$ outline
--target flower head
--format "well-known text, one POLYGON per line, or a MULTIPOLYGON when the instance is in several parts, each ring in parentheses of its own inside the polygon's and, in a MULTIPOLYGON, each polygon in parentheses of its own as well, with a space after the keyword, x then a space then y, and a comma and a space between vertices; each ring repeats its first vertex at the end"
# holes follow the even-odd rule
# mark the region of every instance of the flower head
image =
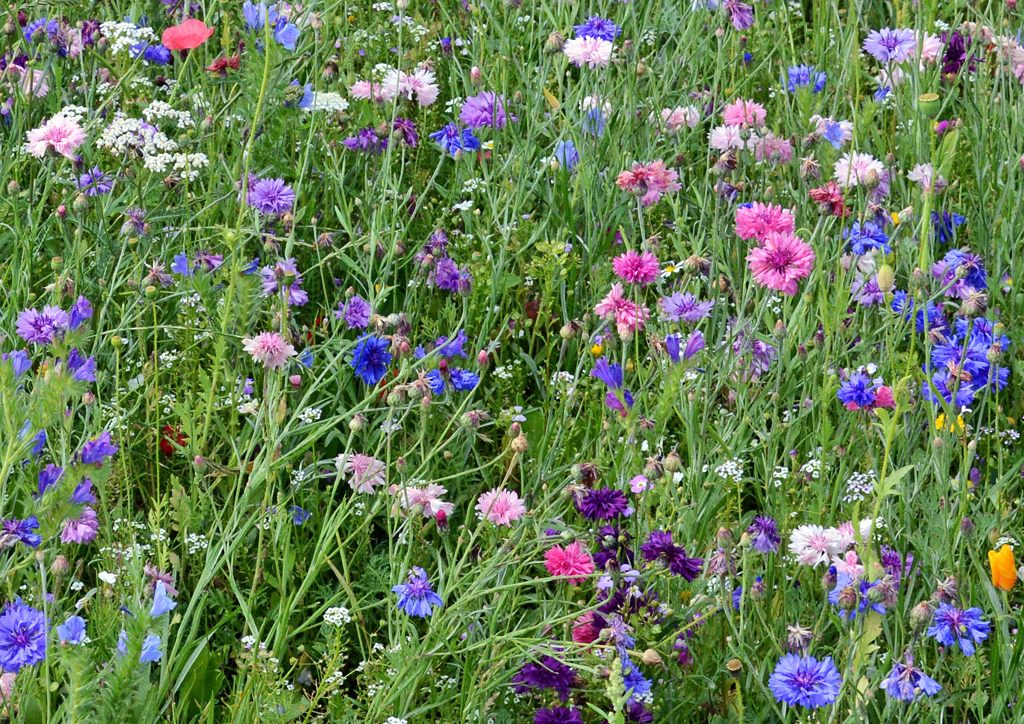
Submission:
POLYGON ((503 95, 497 95, 492 92, 484 91, 477 95, 467 98, 463 104, 460 114, 460 121, 470 128, 475 129, 486 127, 502 128, 506 126, 508 117, 504 106, 505 100, 503 95))
POLYGON ((678 174, 674 169, 666 167, 665 162, 660 159, 648 164, 634 164, 632 168, 621 172, 615 181, 620 189, 631 192, 640 197, 643 205, 648 206, 656 203, 661 199, 662 195, 680 190, 681 186, 678 182, 678 174))
POLYGON ((391 344, 389 340, 371 335, 367 335, 359 340, 355 348, 350 365, 354 370, 356 375, 364 381, 367 385, 374 386, 387 374, 387 366, 392 362, 392 356, 388 350, 391 344))
POLYGON ((373 457, 359 453, 354 453, 344 456, 342 468, 345 473, 350 475, 348 482, 351 488, 357 492, 373 495, 376 488, 386 483, 386 467, 383 462, 373 457))
POLYGON ((414 567, 409 572, 406 583, 392 587, 392 592, 399 594, 398 607, 411 616, 424 617, 433 616, 433 606, 443 606, 443 599, 433 590, 424 568, 414 567))
POLYGON ((586 491, 575 500, 576 507, 583 516, 590 520, 601 520, 617 518, 625 512, 628 506, 628 501, 623 491, 607 488, 599 488, 586 491))
POLYGON ((716 300, 698 301, 694 294, 677 292, 660 300, 658 304, 665 320, 693 324, 709 316, 716 300))
POLYGON ((882 680, 881 685, 886 691, 889 696, 900 701, 911 702, 923 695, 931 696, 939 692, 943 688, 938 683, 913 666, 913 659, 908 656, 908 663, 894 662, 893 667, 886 678, 882 680))
POLYGON ((928 636, 934 638, 943 645, 951 647, 957 644, 966 656, 971 656, 975 651, 975 644, 987 639, 991 626, 988 622, 981 620, 982 609, 975 607, 964 610, 956 608, 947 603, 941 603, 939 607, 934 614, 933 624, 926 632, 928 636))
POLYGON ((45 345, 51 343, 59 336, 70 328, 70 316, 57 306, 48 305, 43 308, 41 312, 34 309, 25 310, 19 313, 16 322, 16 331, 26 342, 45 345))
POLYGON ((550 575, 558 577, 566 577, 572 585, 582 583, 588 575, 594 572, 594 565, 593 560, 589 554, 582 550, 578 542, 574 541, 563 548, 557 544, 545 552, 545 566, 550 575))
POLYGON ((600 67, 607 67, 611 59, 613 48, 612 41, 594 37, 579 37, 566 41, 563 51, 571 63, 579 67, 588 66, 591 70, 600 67))
POLYGON ((1012 549, 1008 544, 1004 544, 998 551, 993 550, 988 552, 993 586, 1006 591, 1011 591, 1017 581, 1017 571, 1012 549))
POLYGON ((0 615, 0 669, 6 672, 18 673, 22 667, 34 665, 44 661, 46 654, 47 621, 43 612, 25 605, 19 599, 6 605, 0 615))
POLYGON ((57 116, 48 120, 40 127, 27 132, 27 141, 25 149, 28 153, 38 158, 42 158, 49 149, 66 157, 73 160, 75 156, 74 151, 85 142, 87 135, 75 119, 61 116, 57 116))
POLYGON ((488 491, 480 495, 475 507, 482 517, 494 524, 510 527, 511 523, 521 518, 526 512, 526 505, 516 492, 502 489, 488 491))
POLYGON ((248 205, 265 214, 281 214, 292 209, 295 199, 295 194, 291 187, 286 184, 283 179, 277 178, 273 179, 260 179, 251 184, 248 191, 247 200, 248 205))
POLYGON ((642 288, 656 281, 660 269, 658 261, 652 252, 646 251, 639 253, 633 250, 628 251, 614 258, 612 263, 614 274, 628 283, 639 284, 642 288))
POLYGON ((259 334, 254 338, 243 338, 243 349, 251 355, 256 362, 261 363, 268 369, 277 369, 283 366, 289 357, 297 356, 297 352, 291 344, 285 342, 278 332, 264 332, 259 334))
POLYGON ((781 539, 775 522, 772 518, 765 516, 756 516, 747 531, 751 539, 751 544, 754 549, 764 554, 773 553, 778 550, 781 539))
POLYGON ((770 233, 780 233, 793 232, 795 228, 795 218, 791 212, 779 206, 756 202, 749 204, 745 204, 737 208, 735 218, 735 232, 742 239, 748 240, 753 238, 763 243, 770 233))
POLYGON ((769 686, 776 699, 791 706, 802 706, 806 708, 816 708, 833 703, 837 698, 842 682, 840 675, 831 658, 827 657, 820 661, 811 656, 801 657, 794 654, 786 654, 779 662, 769 680, 769 686))
POLYGON ((815 256, 811 247, 792 234, 786 233, 770 233, 765 239, 763 247, 752 249, 746 258, 750 269, 757 284, 794 296, 798 292, 797 280, 808 276, 812 270, 815 256))
POLYGON ((454 157, 458 154, 476 150, 480 148, 480 142, 474 135, 470 128, 460 129, 455 123, 450 123, 440 130, 430 134, 430 138, 434 139, 441 147, 445 151, 449 153, 454 157))
POLYGON ((574 30, 577 37, 597 38, 602 40, 613 41, 617 36, 621 34, 621 28, 611 21, 602 18, 598 16, 591 16, 584 24, 580 25, 574 26, 574 30))
POLYGON ((917 44, 913 30, 907 29, 892 30, 887 27, 879 31, 871 31, 863 44, 863 50, 876 58, 879 62, 884 64, 893 63, 899 64, 905 61, 917 48, 917 44))
POLYGON ((215 27, 208 27, 200 20, 193 18, 189 18, 179 25, 170 27, 164 30, 161 39, 162 45, 171 50, 191 50, 203 45, 214 33, 215 27))
POLYGON ((97 515, 92 507, 84 506, 77 518, 71 518, 65 521, 63 530, 61 534, 61 542, 67 544, 74 543, 87 544, 94 540, 98 533, 99 523, 97 515))

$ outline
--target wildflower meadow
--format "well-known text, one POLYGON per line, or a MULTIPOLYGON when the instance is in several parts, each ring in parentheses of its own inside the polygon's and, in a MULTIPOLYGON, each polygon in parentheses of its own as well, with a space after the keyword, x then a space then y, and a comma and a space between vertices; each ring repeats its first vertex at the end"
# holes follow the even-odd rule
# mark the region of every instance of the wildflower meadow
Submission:
POLYGON ((229 723, 456 724, 1020 722, 1024 531, 1024 291, 1024 12, 1015 2, 812 0, 309 0, 300 4, 223 0, 67 0, 8 6, 0 45, 0 721, 73 724, 229 723))

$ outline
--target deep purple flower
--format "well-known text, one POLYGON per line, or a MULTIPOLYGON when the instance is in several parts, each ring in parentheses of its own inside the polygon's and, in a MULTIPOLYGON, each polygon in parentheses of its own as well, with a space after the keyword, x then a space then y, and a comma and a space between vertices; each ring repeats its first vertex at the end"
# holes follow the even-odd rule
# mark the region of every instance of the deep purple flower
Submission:
POLYGON ((45 493, 47 489, 54 485, 60 480, 64 473, 64 469, 51 463, 46 465, 38 474, 38 493, 36 497, 40 497, 45 493))
POLYGON ((248 205, 265 214, 280 214, 291 210, 295 201, 295 193, 281 178, 274 179, 260 179, 250 184, 247 199, 248 205))
POLYGON ((583 724, 583 720, 579 710, 560 707, 553 708, 542 708, 535 711, 533 722, 536 724, 583 724))
POLYGON ((672 533, 667 531, 653 530, 650 535, 648 541, 641 546, 641 552, 645 560, 653 562, 659 560, 666 564, 673 575, 678 575, 689 581, 693 581, 700 573, 704 559, 688 557, 684 547, 673 544, 672 533))
POLYGON ((106 457, 112 456, 119 451, 119 447, 111 443, 111 437, 109 431, 105 431, 97 438, 91 439, 84 444, 80 453, 80 462, 87 465, 92 464, 101 465, 106 457))
POLYGON ((396 138, 403 142, 410 148, 415 148, 418 143, 418 134, 416 124, 411 120, 400 117, 396 117, 393 123, 393 132, 396 138))
POLYGON ((388 142, 388 138, 379 138, 373 126, 368 126, 359 130, 356 135, 347 138, 342 141, 345 147, 352 151, 361 151, 370 155, 379 155, 387 148, 388 142))
POLYGON ((724 6, 730 17, 731 23, 736 30, 744 30, 748 29, 753 25, 754 19, 753 8, 749 5, 738 0, 725 0, 724 6))
POLYGON ((26 342, 45 345, 51 343, 59 335, 69 329, 70 321, 68 314, 58 307, 47 304, 41 312, 34 309, 24 310, 18 314, 16 325, 16 331, 26 342))
MULTIPOLYGON (((506 126, 508 117, 504 108, 504 95, 497 95, 488 91, 484 91, 476 96, 467 98, 463 104, 460 114, 460 120, 468 127, 474 129, 486 127, 502 128, 506 126)), ((518 120, 513 117, 513 121, 518 120)))
POLYGON ((95 357, 91 356, 87 358, 83 357, 76 348, 69 352, 67 360, 67 368, 76 381, 96 381, 95 373, 96 367, 95 357))
POLYGON ((372 310, 370 304, 359 296, 354 294, 346 303, 339 302, 339 311, 335 312, 335 318, 344 320, 349 329, 365 329, 369 324, 372 310))
POLYGON ((599 520, 616 518, 624 513, 628 506, 628 500, 622 491, 609 488, 602 488, 586 491, 576 499, 575 504, 580 513, 586 518, 592 520, 599 520))
POLYGON ((472 276, 466 268, 460 269, 454 261, 448 257, 444 257, 436 262, 434 269, 431 274, 430 279, 440 289, 465 295, 469 293, 472 281, 472 276))
POLYGON ((0 549, 13 547, 19 541, 30 548, 37 548, 42 542, 42 537, 34 532, 40 525, 36 516, 31 516, 23 520, 11 519, 3 520, 0 526, 0 549))
POLYGON ((74 489, 69 500, 71 504, 80 505, 90 504, 98 502, 92 492, 92 481, 88 478, 84 478, 74 489))
POLYGON ((610 364, 603 356, 596 362, 595 367, 591 372, 591 376, 601 380, 610 390, 618 390, 622 388, 623 384, 623 369, 618 363, 610 364))
POLYGON ((781 540, 775 521, 770 517, 766 516, 756 516, 749 527, 747 532, 751 539, 751 546, 756 550, 765 554, 773 553, 777 551, 781 540))
POLYGON ((205 249, 200 249, 195 252, 195 258, 196 270, 201 269, 206 272, 212 272, 219 268, 223 262, 223 255, 213 253, 205 249))
POLYGON ((113 179, 108 176, 97 166, 79 177, 77 181, 77 186, 82 193, 89 197, 93 197, 109 193, 113 187, 113 179))
POLYGON ((91 303, 84 296, 79 296, 68 312, 68 326, 69 330, 76 330, 80 325, 93 316, 93 311, 91 303))
POLYGON ((572 684, 575 676, 573 669, 551 656, 545 656, 541 661, 524 665, 511 680, 516 692, 520 694, 528 693, 530 689, 553 689, 559 696, 562 701, 567 701, 571 693, 572 684))

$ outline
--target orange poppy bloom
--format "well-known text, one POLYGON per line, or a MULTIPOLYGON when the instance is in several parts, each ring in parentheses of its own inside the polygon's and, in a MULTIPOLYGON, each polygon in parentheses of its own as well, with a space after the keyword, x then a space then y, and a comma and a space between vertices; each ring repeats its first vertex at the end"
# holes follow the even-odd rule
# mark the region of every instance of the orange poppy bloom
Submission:
POLYGON ((999 551, 992 551, 988 553, 991 569, 992 581, 994 586, 1006 591, 1011 591, 1017 579, 1017 573, 1013 553, 1009 545, 1003 545, 999 551))
POLYGON ((167 28, 162 34, 161 43, 170 50, 187 50, 194 49, 204 44, 214 32, 214 27, 208 27, 198 19, 190 18, 179 25, 167 28))

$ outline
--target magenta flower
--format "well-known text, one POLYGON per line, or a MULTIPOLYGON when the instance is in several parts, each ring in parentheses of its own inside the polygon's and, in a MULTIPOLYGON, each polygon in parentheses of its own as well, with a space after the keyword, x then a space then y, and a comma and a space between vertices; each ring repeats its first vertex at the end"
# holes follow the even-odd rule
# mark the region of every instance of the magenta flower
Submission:
POLYGON ((765 241, 763 247, 753 249, 746 258, 755 281, 758 285, 781 291, 788 295, 794 295, 798 292, 797 280, 808 276, 812 270, 815 256, 811 247, 792 234, 788 233, 771 233, 765 241))
POLYGON ((613 271, 618 277, 629 283, 638 284, 643 287, 656 281, 660 267, 657 259, 652 252, 646 251, 641 254, 630 250, 612 260, 613 271))

